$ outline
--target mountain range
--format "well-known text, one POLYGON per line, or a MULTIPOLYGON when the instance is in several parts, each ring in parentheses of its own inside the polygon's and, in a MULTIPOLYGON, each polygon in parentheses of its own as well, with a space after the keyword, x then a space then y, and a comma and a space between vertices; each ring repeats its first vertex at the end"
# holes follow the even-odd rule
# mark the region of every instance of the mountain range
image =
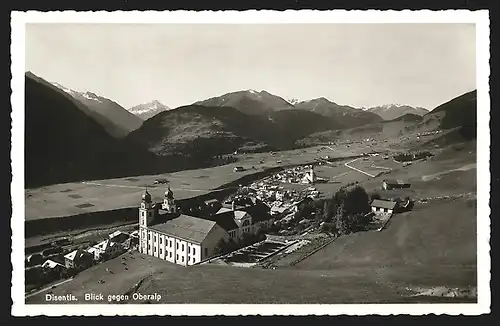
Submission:
MULTIPOLYGON (((55 87, 69 95, 82 104, 88 109, 87 113, 96 119, 113 137, 122 138, 132 131, 140 127, 143 121, 138 117, 125 109, 117 103, 109 99, 88 91, 86 92, 81 92, 70 89, 58 83, 52 83, 55 87)), ((38 79, 40 83, 47 82, 33 75, 32 78, 38 79)))
POLYGON ((294 109, 293 105, 280 97, 264 91, 247 90, 245 91, 239 91, 225 94, 217 97, 213 97, 206 100, 196 102, 194 105, 213 107, 232 107, 248 115, 252 115, 267 116, 273 112, 281 110, 294 109))
POLYGON ((161 112, 170 110, 170 108, 156 100, 153 101, 148 103, 141 104, 128 109, 128 111, 138 117, 142 120, 146 120, 156 115, 161 112))
POLYGON ((52 84, 28 72, 25 77, 26 83, 26 185, 34 186, 93 178, 104 178, 172 171, 179 169, 203 167, 218 155, 229 154, 236 150, 255 151, 282 150, 300 147, 301 140, 318 133, 327 132, 342 133, 356 130, 370 133, 395 123, 403 123, 414 128, 458 128, 467 134, 475 135, 475 92, 468 93, 442 105, 424 115, 407 113, 389 121, 372 112, 338 104, 322 98, 292 104, 280 97, 264 91, 241 91, 227 94, 173 109, 169 109, 157 101, 137 106, 128 111, 113 101, 89 92, 77 92, 58 84, 52 84))
POLYGON ((374 113, 378 115, 385 120, 393 120, 402 116, 406 114, 410 114, 422 116, 429 112, 427 109, 419 107, 413 107, 408 105, 396 104, 388 104, 380 106, 372 107, 362 109, 365 111, 374 113))

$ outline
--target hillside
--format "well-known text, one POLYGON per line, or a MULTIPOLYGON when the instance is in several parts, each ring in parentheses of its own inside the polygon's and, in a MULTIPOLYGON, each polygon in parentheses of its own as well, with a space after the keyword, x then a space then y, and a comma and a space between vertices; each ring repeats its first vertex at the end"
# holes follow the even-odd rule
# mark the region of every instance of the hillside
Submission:
POLYGON ((156 100, 153 101, 148 103, 140 104, 129 109, 127 110, 131 113, 135 115, 141 119, 142 120, 146 120, 152 117, 161 112, 170 110, 170 108, 156 100))
POLYGON ((293 109, 289 110, 284 110, 275 112, 269 115, 269 119, 274 123, 274 131, 277 135, 281 135, 294 141, 313 133, 329 130, 341 128, 342 126, 334 120, 313 112, 310 112, 297 109, 293 109))
POLYGON ((382 119, 376 114, 371 112, 367 112, 360 109, 356 109, 349 106, 339 105, 324 98, 313 99, 313 100, 296 103, 294 108, 315 113, 329 118, 333 120, 342 128, 351 128, 369 124, 380 121, 382 119))
POLYGON ((87 107, 90 111, 90 115, 99 123, 114 137, 118 138, 122 138, 132 131, 138 128, 142 124, 142 120, 122 107, 117 103, 107 98, 95 94, 91 92, 79 92, 68 88, 58 83, 51 83, 60 90, 66 93, 87 107))
POLYGON ((423 120, 422 116, 414 114, 408 113, 401 116, 391 120, 385 121, 384 122, 384 123, 400 121, 411 122, 419 122, 423 120))
POLYGON ((173 171, 192 166, 196 166, 196 162, 189 162, 182 158, 169 157, 164 160, 156 157, 144 148, 123 139, 118 139, 110 135, 104 127, 95 120, 87 107, 66 93, 59 90, 54 86, 30 74, 26 74, 25 79, 25 187, 30 188, 59 183, 95 179, 99 179, 173 171))
POLYGON ((234 108, 245 114, 262 116, 266 117, 275 111, 290 109, 294 109, 294 106, 282 98, 265 91, 258 92, 253 90, 248 90, 244 91, 240 91, 228 93, 223 95, 194 103, 194 105, 198 105, 212 107, 222 107, 222 106, 234 108))
POLYGON ((387 105, 378 106, 365 109, 365 111, 374 113, 378 115, 385 120, 393 120, 398 118, 407 114, 417 115, 418 116, 422 116, 428 113, 429 111, 423 108, 419 107, 413 107, 408 105, 394 104, 385 104, 387 105))
POLYGON ((472 139, 476 137, 477 113, 477 90, 472 91, 457 97, 437 107, 424 116, 424 123, 428 124, 433 122, 437 123, 440 129, 448 129, 459 128, 461 135, 467 138, 472 139))
POLYGON ((47 85, 27 75, 25 79, 25 111, 26 117, 25 142, 26 168, 25 166, 26 187, 43 184, 61 182, 99 175, 109 162, 119 145, 117 140, 108 134, 104 128, 77 106, 74 102, 47 85))
POLYGON ((237 110, 229 107, 207 107, 196 105, 182 107, 172 110, 162 112, 147 120, 140 128, 129 135, 127 140, 145 147, 151 152, 161 156, 177 153, 183 155, 199 157, 209 157, 216 155, 230 153, 245 145, 255 145, 268 137, 267 133, 269 129, 266 125, 271 123, 258 117, 245 115, 237 110))

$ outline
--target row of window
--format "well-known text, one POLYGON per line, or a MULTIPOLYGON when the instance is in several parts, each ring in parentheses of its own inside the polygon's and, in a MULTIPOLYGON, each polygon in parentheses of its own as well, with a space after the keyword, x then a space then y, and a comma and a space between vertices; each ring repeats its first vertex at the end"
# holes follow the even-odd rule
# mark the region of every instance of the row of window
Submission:
MULTIPOLYGON (((166 242, 169 247, 172 247, 172 240, 167 240, 166 242)), ((163 243, 163 238, 160 237, 159 240, 159 244, 162 245, 163 243)), ((181 247, 181 251, 184 251, 185 249, 185 244, 182 244, 181 247)), ((192 248, 192 253, 193 255, 197 253, 196 252, 195 248, 192 248)), ((157 236, 155 233, 154 238, 154 242, 158 241, 157 240, 157 236)), ((188 246, 188 254, 191 253, 191 247, 188 246)), ((151 240, 151 234, 148 234, 148 240, 151 240)), ((176 243, 176 249, 179 249, 179 243, 176 243)))
MULTIPOLYGON (((197 262, 196 261, 196 258, 194 257, 188 256, 188 262, 193 263, 197 262)), ((172 258, 172 252, 170 252, 166 251, 165 259, 166 258, 172 258)), ((180 256, 180 260, 183 264, 185 260, 185 258, 184 256, 180 256)), ((159 255, 163 255, 163 251, 161 247, 159 250, 159 255)), ((176 254, 176 262, 179 262, 179 254, 176 254)), ((148 243, 148 252, 150 251, 151 247, 148 243)), ((154 252, 156 255, 156 250, 157 248, 155 246, 155 252, 154 252)))

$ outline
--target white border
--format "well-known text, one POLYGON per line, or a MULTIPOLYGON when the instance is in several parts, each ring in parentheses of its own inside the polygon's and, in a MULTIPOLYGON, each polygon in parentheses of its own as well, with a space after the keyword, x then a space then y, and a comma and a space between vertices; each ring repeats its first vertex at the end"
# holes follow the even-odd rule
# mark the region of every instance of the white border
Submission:
POLYGON ((12 149, 11 153, 13 178, 11 186, 13 209, 11 225, 13 231, 11 260, 13 267, 12 287, 11 292, 13 303, 12 314, 16 316, 46 315, 51 316, 74 315, 242 315, 364 315, 377 314, 381 315, 400 314, 422 315, 427 314, 473 315, 489 313, 491 304, 490 281, 490 209, 489 205, 490 181, 489 149, 490 143, 489 120, 490 103, 489 96, 489 12, 485 10, 475 11, 460 10, 432 11, 427 10, 417 11, 354 11, 336 10, 332 11, 288 10, 283 12, 250 10, 242 12, 235 11, 199 12, 180 11, 166 12, 141 11, 119 12, 77 12, 73 11, 57 12, 12 12, 11 16, 12 102, 12 149), (327 305, 143 305, 26 305, 24 295, 24 118, 25 23, 42 23, 183 23, 198 24, 207 23, 230 24, 296 23, 476 23, 477 99, 478 110, 477 161, 477 217, 478 253, 477 259, 478 273, 478 304, 373 304, 327 305))

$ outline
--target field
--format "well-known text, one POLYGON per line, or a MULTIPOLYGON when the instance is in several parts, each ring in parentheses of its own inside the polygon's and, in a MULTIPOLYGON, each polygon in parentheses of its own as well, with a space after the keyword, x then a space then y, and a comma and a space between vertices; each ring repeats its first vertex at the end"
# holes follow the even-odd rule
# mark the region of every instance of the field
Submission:
POLYGON ((294 164, 303 164, 312 162, 317 157, 327 155, 334 157, 343 157, 359 154, 364 149, 342 149, 333 153, 327 150, 318 151, 321 147, 282 152, 271 155, 267 153, 246 154, 238 155, 239 162, 233 163, 227 165, 204 169, 182 171, 168 174, 80 182, 60 184, 25 190, 25 220, 32 220, 50 217, 58 217, 137 206, 147 184, 154 201, 161 201, 167 186, 163 185, 154 185, 154 180, 160 178, 167 179, 178 200, 208 193, 215 188, 221 187, 242 177, 270 168, 294 164), (245 167, 245 171, 239 172, 232 171, 237 166, 245 167), (264 163, 259 163, 262 158, 264 163), (282 163, 277 163, 278 159, 282 163))

